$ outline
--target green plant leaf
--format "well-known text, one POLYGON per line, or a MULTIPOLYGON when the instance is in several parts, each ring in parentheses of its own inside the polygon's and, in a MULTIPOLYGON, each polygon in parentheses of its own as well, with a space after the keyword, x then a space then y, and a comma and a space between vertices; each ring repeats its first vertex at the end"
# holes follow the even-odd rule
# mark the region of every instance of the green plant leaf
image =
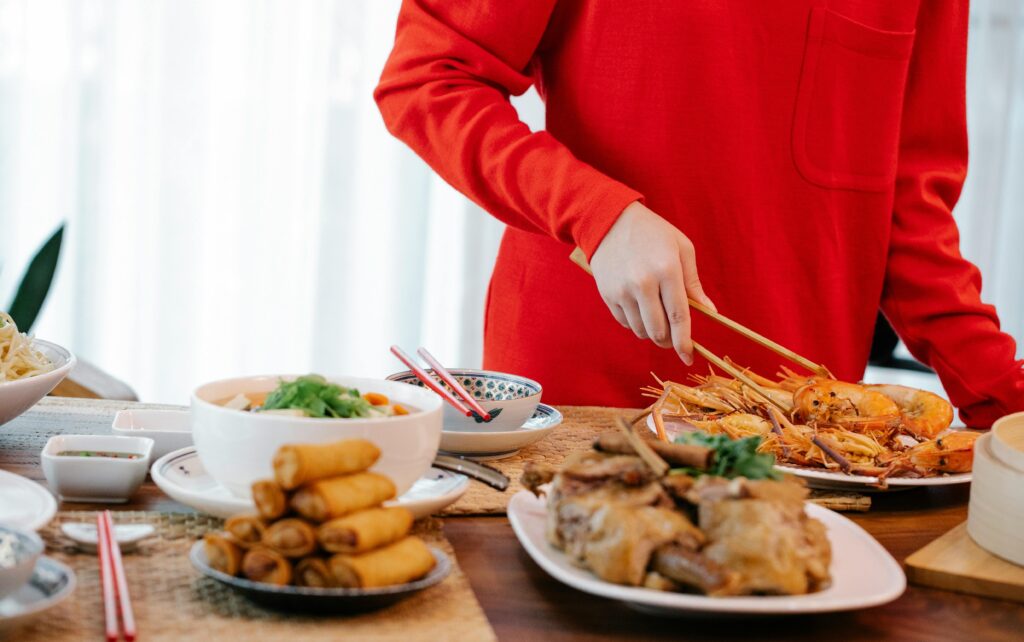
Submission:
POLYGON ((37 252, 29 264, 10 305, 8 311, 15 321, 20 331, 27 332, 32 328, 44 303, 53 281, 60 253, 64 228, 64 224, 61 225, 37 252))

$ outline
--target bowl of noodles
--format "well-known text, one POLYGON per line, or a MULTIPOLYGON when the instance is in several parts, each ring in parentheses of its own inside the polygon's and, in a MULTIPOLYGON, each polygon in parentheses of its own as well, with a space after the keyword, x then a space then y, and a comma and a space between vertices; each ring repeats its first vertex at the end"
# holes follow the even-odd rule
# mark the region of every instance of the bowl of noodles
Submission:
POLYGON ((58 385, 73 368, 76 362, 74 355, 64 348, 53 343, 31 337, 19 331, 15 321, 7 314, 0 311, 0 426, 17 417, 34 405, 58 385))

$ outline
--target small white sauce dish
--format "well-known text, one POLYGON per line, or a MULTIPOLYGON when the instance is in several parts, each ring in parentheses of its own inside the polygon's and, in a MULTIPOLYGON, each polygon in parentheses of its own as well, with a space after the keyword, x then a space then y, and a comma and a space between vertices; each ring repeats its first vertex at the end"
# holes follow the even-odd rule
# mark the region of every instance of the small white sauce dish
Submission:
POLYGON ((139 409, 118 411, 112 423, 112 433, 117 436, 146 437, 154 441, 152 456, 153 461, 171 452, 193 445, 192 431, 190 413, 186 410, 152 410, 139 409))
POLYGON ((29 580, 35 567, 36 562, 44 549, 44 545, 40 537, 33 532, 20 530, 0 525, 0 600, 16 591, 29 580))
POLYGON ((43 472, 52 491, 65 501, 77 502, 124 503, 134 494, 145 478, 151 459, 154 442, 151 438, 98 435, 56 435, 48 441, 41 454, 43 472), (58 454, 69 451, 112 452, 137 454, 134 459, 99 456, 70 456, 58 454))
MULTIPOLYGON (((81 549, 86 552, 95 553, 98 545, 98 534, 96 524, 83 522, 69 522, 61 524, 61 531, 81 549)), ((139 542, 155 534, 155 527, 150 524, 114 524, 114 538, 117 542, 122 552, 126 553, 135 549, 139 542)))
MULTIPOLYGON (((493 371, 470 369, 448 369, 454 378, 492 415, 492 420, 486 423, 476 417, 468 417, 460 413, 448 403, 443 404, 443 423, 445 432, 476 432, 489 431, 498 432, 517 431, 533 416, 541 400, 542 386, 537 382, 520 376, 493 371)), ((409 370, 389 375, 388 380, 424 387, 426 386, 409 370)), ((448 385, 435 376, 437 382, 450 390, 448 385)), ((433 370, 427 370, 428 374, 433 375, 433 370)))

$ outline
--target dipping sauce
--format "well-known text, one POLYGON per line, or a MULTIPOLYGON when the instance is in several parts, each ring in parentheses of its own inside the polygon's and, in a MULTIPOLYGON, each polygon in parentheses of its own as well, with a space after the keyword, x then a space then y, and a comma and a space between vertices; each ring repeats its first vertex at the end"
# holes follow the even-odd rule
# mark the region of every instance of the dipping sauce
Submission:
POLYGON ((142 458, 140 454, 135 453, 112 451, 71 450, 57 452, 55 456, 66 457, 94 457, 103 458, 126 459, 137 459, 142 458))

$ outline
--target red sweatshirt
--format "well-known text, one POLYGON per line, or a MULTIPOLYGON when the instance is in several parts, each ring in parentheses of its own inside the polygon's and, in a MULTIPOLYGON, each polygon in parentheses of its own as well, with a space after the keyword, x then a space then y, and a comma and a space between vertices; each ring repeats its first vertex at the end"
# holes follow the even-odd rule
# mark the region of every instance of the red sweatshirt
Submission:
MULTIPOLYGON (((694 241, 702 284, 721 312, 820 363, 847 381, 862 377, 879 306, 916 357, 936 370, 966 424, 982 428, 1009 411, 1024 410, 1024 374, 1011 337, 1000 331, 995 310, 980 301, 980 272, 960 255, 952 212, 966 173, 965 84, 967 1, 947 0, 789 0, 782 2, 535 0, 404 0, 399 18, 395 46, 375 94, 386 125, 450 183, 508 225, 491 281, 485 318, 485 367, 529 376, 542 382, 548 402, 636 406, 651 371, 676 381, 708 370, 705 362, 686 370, 672 350, 662 350, 618 325, 603 303, 592 279, 567 259, 575 245, 592 255, 624 207, 638 198, 694 241), (546 104, 546 131, 530 132, 508 101, 535 83, 546 104)), ((779 358, 696 314, 693 335, 707 347, 769 376, 777 371, 779 358)))

